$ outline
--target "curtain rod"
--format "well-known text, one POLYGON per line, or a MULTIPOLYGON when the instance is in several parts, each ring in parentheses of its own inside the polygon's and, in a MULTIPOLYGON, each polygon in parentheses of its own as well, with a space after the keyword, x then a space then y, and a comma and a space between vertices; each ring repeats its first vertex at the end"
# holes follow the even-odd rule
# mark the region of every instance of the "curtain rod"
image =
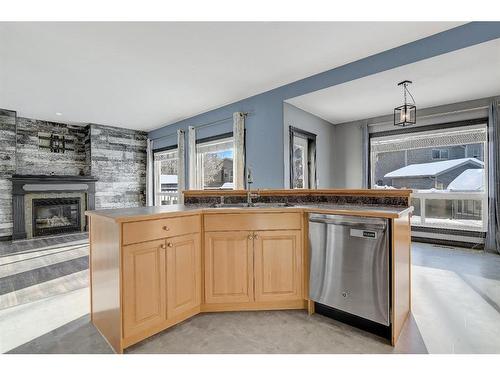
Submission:
MULTIPOLYGON (((221 119, 203 124, 192 126, 193 128, 197 129, 210 126, 213 125, 226 121, 234 119, 232 115, 231 117, 229 117, 221 119)), ((242 112, 243 116, 245 116, 245 117, 249 115, 249 112, 242 112)))
POLYGON ((171 133, 158 137, 153 138, 149 138, 151 142, 152 141, 153 141, 165 138, 169 138, 177 135, 177 130, 175 133, 171 133))
MULTIPOLYGON (((221 119, 200 125, 192 126, 196 129, 206 127, 217 124, 221 122, 233 119, 233 116, 221 119)), ((177 131, 174 133, 170 133, 159 137, 151 138, 149 139, 153 141, 160 139, 172 137, 172 136, 177 135, 177 131)), ((251 113, 247 112, 242 112, 243 116, 247 116, 251 113)), ((183 131, 185 130, 181 129, 179 129, 183 131)))

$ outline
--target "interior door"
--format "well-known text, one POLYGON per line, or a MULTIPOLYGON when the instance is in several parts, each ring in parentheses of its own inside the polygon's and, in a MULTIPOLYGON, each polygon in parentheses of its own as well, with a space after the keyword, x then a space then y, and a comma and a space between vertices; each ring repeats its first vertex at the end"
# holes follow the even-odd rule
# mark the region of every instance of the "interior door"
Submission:
POLYGON ((244 231, 238 232, 205 232, 205 298, 207 303, 236 303, 253 301, 253 256, 252 237, 250 232, 244 231))
POLYGON ((254 245, 255 301, 274 301, 303 299, 302 284, 303 286, 302 263, 302 238, 300 230, 286 230, 282 231, 263 231, 255 232, 254 239, 254 245))
POLYGON ((167 239, 166 265, 167 289, 167 315, 169 319, 187 312, 199 306, 201 302, 201 265, 200 234, 190 234, 167 239))
POLYGON ((166 321, 165 276, 165 240, 155 240, 123 247, 123 274, 128 276, 123 278, 123 305, 124 335, 127 337, 142 333, 166 321))

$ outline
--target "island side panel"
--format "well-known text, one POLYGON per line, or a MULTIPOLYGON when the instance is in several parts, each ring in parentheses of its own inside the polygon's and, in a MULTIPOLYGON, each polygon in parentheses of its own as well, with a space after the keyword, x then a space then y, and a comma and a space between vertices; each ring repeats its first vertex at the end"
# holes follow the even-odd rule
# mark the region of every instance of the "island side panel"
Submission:
POLYGON ((93 324, 101 333, 112 347, 118 353, 122 353, 121 333, 120 290, 120 231, 119 224, 109 219, 96 216, 90 216, 90 269, 91 291, 91 319, 93 324))
POLYGON ((303 286, 304 284, 304 289, 303 293, 304 297, 307 301, 307 306, 308 314, 311 315, 315 313, 315 307, 314 302, 309 297, 310 270, 310 258, 309 235, 309 213, 304 212, 302 216, 303 224, 302 223, 303 231, 303 260, 304 268, 303 266, 304 277, 303 286))
POLYGON ((397 341, 411 309, 411 297, 410 293, 411 283, 411 236, 410 215, 406 214, 398 218, 392 220, 392 331, 391 342, 394 346, 397 341))

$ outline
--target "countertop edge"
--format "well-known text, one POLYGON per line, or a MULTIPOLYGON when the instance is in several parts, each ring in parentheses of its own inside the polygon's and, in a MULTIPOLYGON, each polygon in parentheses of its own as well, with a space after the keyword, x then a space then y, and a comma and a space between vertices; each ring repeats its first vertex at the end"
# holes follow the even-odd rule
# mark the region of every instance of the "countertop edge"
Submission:
POLYGON ((383 212, 372 209, 368 207, 364 210, 358 210, 327 208, 301 206, 299 207, 255 208, 213 208, 207 207, 193 208, 192 210, 167 212, 148 214, 142 214, 130 216, 120 216, 118 217, 106 215, 95 211, 85 211, 85 215, 90 217, 94 216, 120 223, 175 217, 190 216, 204 213, 207 214, 221 213, 225 214, 230 213, 266 213, 285 212, 310 213, 315 212, 320 213, 367 217, 375 217, 391 219, 396 219, 413 212, 414 207, 410 206, 399 212, 383 212))

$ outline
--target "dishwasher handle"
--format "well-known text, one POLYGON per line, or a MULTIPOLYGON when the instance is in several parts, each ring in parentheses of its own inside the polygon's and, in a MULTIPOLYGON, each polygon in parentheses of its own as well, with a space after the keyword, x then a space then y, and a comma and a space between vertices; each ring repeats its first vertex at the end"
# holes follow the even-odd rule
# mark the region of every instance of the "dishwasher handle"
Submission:
POLYGON ((315 218, 309 218, 309 222, 324 224, 333 225, 339 225, 344 226, 361 228, 377 230, 385 230, 387 224, 383 222, 379 223, 369 223, 361 221, 361 222, 348 221, 344 221, 340 219, 315 218))

